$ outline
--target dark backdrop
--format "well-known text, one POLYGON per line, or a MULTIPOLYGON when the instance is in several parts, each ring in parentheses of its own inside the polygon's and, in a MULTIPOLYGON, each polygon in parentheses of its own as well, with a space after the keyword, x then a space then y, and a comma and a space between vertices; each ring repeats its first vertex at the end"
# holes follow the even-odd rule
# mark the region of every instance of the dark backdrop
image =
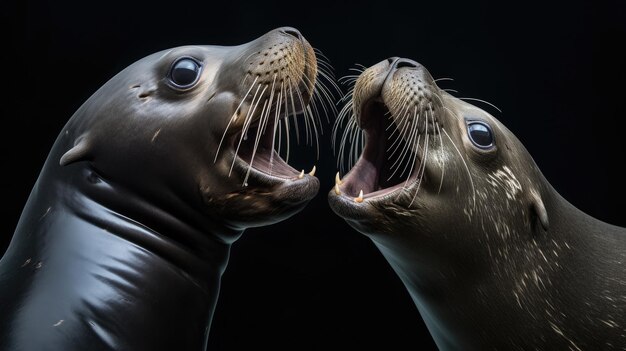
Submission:
MULTIPOLYGON (((425 65, 435 77, 453 77, 455 82, 441 82, 444 87, 458 90, 461 96, 483 98, 499 106, 504 112, 491 111, 523 141, 549 180, 562 195, 587 213, 610 223, 626 226, 623 201, 626 194, 623 169, 626 147, 624 135, 626 14, 622 0, 604 4, 576 1, 553 4, 549 2, 486 2, 413 1, 409 4, 384 0, 375 3, 336 1, 331 4, 303 1, 242 3, 236 0, 157 2, 78 1, 72 4, 62 1, 28 1, 2 7, 2 75, 2 220, 0 234, 0 254, 8 244, 23 206, 52 143, 68 118, 101 84, 130 63, 157 50, 187 44, 240 44, 281 25, 295 26, 329 57, 341 77, 357 62, 368 66, 390 56, 407 56, 425 65)), ((410 344, 414 350, 435 348, 415 308, 400 282, 367 238, 355 232, 329 210, 326 199, 336 169, 326 133, 318 168, 322 191, 304 211, 285 222, 265 228, 250 230, 234 245, 211 332, 210 349, 233 350, 256 348, 307 350, 346 347, 363 350, 398 349, 410 344)), ((315 155, 310 149, 294 162, 309 168, 315 155)))

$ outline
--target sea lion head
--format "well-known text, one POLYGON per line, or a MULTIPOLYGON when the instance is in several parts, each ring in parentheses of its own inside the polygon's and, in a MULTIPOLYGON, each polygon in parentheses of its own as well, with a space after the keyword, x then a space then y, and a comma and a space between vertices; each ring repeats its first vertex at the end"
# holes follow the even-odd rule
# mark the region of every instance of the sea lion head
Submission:
POLYGON ((308 41, 294 28, 285 27, 273 30, 250 42, 236 46, 184 46, 158 52, 133 63, 101 87, 75 114, 61 135, 62 141, 67 144, 58 162, 65 167, 85 160, 98 176, 160 203, 168 204, 169 199, 180 199, 191 209, 205 213, 234 229, 265 225, 287 218, 300 210, 318 192, 319 182, 313 175, 297 171, 287 164, 275 150, 280 142, 285 143, 289 133, 284 129, 288 119, 304 113, 314 123, 308 107, 316 89, 318 72, 316 55, 308 41))
POLYGON ((440 259, 454 252, 466 252, 477 243, 511 238, 506 247, 514 246, 513 238, 524 236, 530 231, 549 226, 542 198, 545 181, 525 148, 514 135, 491 114, 442 90, 425 67, 410 59, 390 58, 364 70, 356 80, 350 101, 341 112, 334 130, 339 142, 340 163, 357 160, 343 179, 338 174, 335 187, 328 195, 331 208, 352 226, 377 242, 392 245, 400 251, 411 250, 410 256, 440 259), (416 244, 402 247, 408 241, 416 244))

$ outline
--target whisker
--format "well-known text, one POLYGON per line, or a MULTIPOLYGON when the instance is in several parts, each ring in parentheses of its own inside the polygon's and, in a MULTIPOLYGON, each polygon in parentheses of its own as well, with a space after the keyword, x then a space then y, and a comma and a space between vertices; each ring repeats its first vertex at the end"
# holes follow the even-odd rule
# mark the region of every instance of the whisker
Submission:
MULTIPOLYGON (((302 108, 302 113, 304 118, 306 141, 307 146, 309 142, 309 138, 310 136, 311 143, 311 147, 313 143, 313 138, 312 133, 310 130, 309 119, 307 115, 307 111, 304 105, 304 102, 301 94, 299 89, 294 89, 296 92, 296 96, 298 99, 300 103, 300 107, 302 108)), ((294 120, 296 119, 296 115, 294 113, 294 120)), ((291 86, 291 82, 290 80, 290 84, 291 86)))
POLYGON ((258 78, 258 76, 257 76, 239 104, 235 110, 228 123, 222 136, 215 155, 214 163, 216 162, 222 145, 228 130, 231 124, 234 120, 236 116, 237 113, 247 98, 248 95, 253 88, 258 78))
POLYGON ((278 127, 279 134, 278 153, 280 154, 281 139, 280 130, 280 120, 279 120, 282 104, 283 90, 284 84, 281 80, 281 87, 278 96, 275 113, 273 130, 272 141, 270 160, 270 175, 272 175, 274 154, 276 138, 277 129, 278 127))
MULTIPOLYGON (((331 84, 331 88, 332 86, 338 94, 341 94, 342 92, 338 85, 336 83, 334 78, 334 74, 320 70, 319 73, 321 77, 325 78, 326 81, 331 84)), ((327 87, 327 89, 330 94, 330 91, 327 87)), ((326 88, 324 84, 322 84, 325 88, 326 88)), ((322 83, 321 80, 320 83, 322 83)))
POLYGON ((352 99, 353 93, 354 93, 353 90, 351 90, 343 96, 336 104, 343 103, 352 99))
MULTIPOLYGON (((422 160, 421 171, 419 175, 419 178, 416 190, 409 205, 409 207, 411 207, 420 189, 422 183, 426 168, 426 166, 428 155, 429 143, 428 145, 429 140, 428 135, 428 128, 426 128, 425 144, 424 155, 422 160)), ((428 115, 427 114, 425 119, 426 123, 428 119, 428 115)))
MULTIPOLYGON (((401 130, 400 131, 397 127, 392 133, 392 134, 397 130, 399 131, 398 135, 395 138, 395 139, 386 151, 389 152, 393 147, 394 149, 389 156, 389 161, 391 158, 399 148, 400 142, 406 134, 406 132, 410 130, 409 127, 413 125, 413 123, 416 123, 415 119, 411 119, 405 118, 406 119, 402 119, 400 123, 403 125, 401 130)), ((417 117, 419 121, 419 114, 417 117)), ((394 124, 395 125, 396 124, 392 122, 392 124, 394 124)))
POLYGON ((318 55, 320 56, 327 61, 331 62, 330 61, 330 59, 318 48, 313 48, 314 52, 318 55))
POLYGON ((360 74, 360 73, 364 72, 364 69, 354 68, 350 68, 347 70, 356 72, 360 74))
POLYGON ((289 121, 288 117, 284 119, 285 121, 285 133, 286 151, 286 155, 285 162, 289 163, 290 149, 290 136, 289 125, 289 121))
MULTIPOLYGON (((327 104, 335 115, 337 112, 334 104, 330 103, 332 99, 322 82, 318 79, 314 85, 312 97, 310 104, 314 110, 314 111, 321 128, 322 123, 320 118, 316 100, 320 100, 320 105, 324 112, 328 123, 330 123, 329 112, 326 106, 327 104)), ((306 77, 303 78, 308 82, 311 81, 306 77)), ((309 90, 307 87, 307 93, 309 90)))
MULTIPOLYGON (((350 119, 344 131, 340 145, 339 154, 340 156, 339 165, 343 172, 345 164, 346 144, 348 143, 348 139, 353 140, 353 134, 357 133, 358 128, 354 119, 350 119)), ((350 162, 348 166, 351 166, 350 162)))
POLYGON ((296 111, 294 99, 293 95, 293 91, 291 83, 289 79, 288 83, 290 99, 291 100, 292 114, 294 122, 295 132, 296 138, 296 142, 299 146, 300 142, 300 138, 299 137, 300 133, 298 123, 296 116, 296 111))
POLYGON ((411 124, 410 133, 407 139, 409 144, 401 153, 397 160, 392 164, 391 169, 395 169, 389 179, 391 179, 399 169, 406 156, 409 152, 410 147, 414 141, 414 139, 419 133, 419 128, 416 122, 419 121, 419 113, 418 117, 417 121, 413 118, 414 123, 411 124))
POLYGON ((402 144, 397 141, 401 139, 406 139, 405 136, 408 137, 412 134, 411 128, 417 128, 417 123, 419 122, 420 114, 417 114, 417 117, 412 119, 406 118, 402 118, 401 124, 403 120, 405 125, 387 151, 389 151, 393 146, 398 142, 389 157, 391 158, 399 148, 399 146, 402 144))
POLYGON ((484 103, 494 108, 500 112, 501 114, 502 112, 502 110, 493 104, 487 101, 481 99, 464 97, 458 97, 458 99, 463 100, 475 101, 484 103))
POLYGON ((351 101, 343 106, 342 110, 340 111, 338 116, 333 127, 332 136, 332 146, 334 151, 336 151, 336 141, 339 130, 345 119, 347 122, 350 118, 347 116, 352 115, 353 111, 352 110, 353 102, 351 101))
POLYGON ((248 129, 252 121, 252 117, 264 93, 267 88, 267 86, 264 87, 260 95, 258 100, 254 104, 254 100, 258 92, 260 85, 259 85, 251 103, 253 106, 253 108, 249 110, 245 120, 244 125, 242 129, 241 136, 238 143, 229 172, 229 178, 231 174, 243 139, 247 136, 248 129))
POLYGON ((280 152, 282 145, 282 119, 278 119, 278 146, 277 148, 279 156, 280 156, 280 152))
POLYGON ((439 194, 442 188, 444 176, 445 168, 445 157, 443 147, 443 139, 441 135, 441 131, 438 124, 436 124, 436 126, 438 133, 440 141, 439 151, 440 151, 442 163, 441 170, 441 176, 440 183, 437 194, 439 194))
POLYGON ((267 115, 266 108, 269 113, 269 109, 268 107, 270 104, 268 100, 264 100, 264 104, 261 113, 260 121, 258 125, 251 157, 243 182, 243 186, 247 186, 247 182, 254 160, 260 139, 267 119, 265 116, 267 115))
MULTIPOLYGON (((415 136, 407 146, 408 150, 410 151, 406 155, 410 155, 408 161, 405 165, 403 170, 402 171, 399 175, 399 177, 402 177, 406 171, 409 166, 412 166, 409 171, 409 174, 407 178, 407 183, 410 178, 411 173, 414 168, 415 162, 416 157, 419 152, 419 135, 417 138, 417 145, 415 142, 415 136), (415 150, 410 150, 413 146, 414 144, 415 146, 415 150)), ((425 141, 426 147, 427 149, 428 145, 428 134, 426 133, 425 141)))
MULTIPOLYGON (((324 96, 327 100, 321 99, 321 100, 330 107, 334 114, 338 113, 337 112, 335 105, 333 102, 334 98, 335 95, 331 92, 329 88, 326 87, 322 80, 318 80, 316 85, 315 86, 316 90, 318 88, 321 93, 320 97, 324 96)), ((340 97, 342 93, 338 86, 337 86, 331 81, 333 85, 332 85, 340 97)), ((326 78, 324 79, 328 80, 331 78, 326 78)))

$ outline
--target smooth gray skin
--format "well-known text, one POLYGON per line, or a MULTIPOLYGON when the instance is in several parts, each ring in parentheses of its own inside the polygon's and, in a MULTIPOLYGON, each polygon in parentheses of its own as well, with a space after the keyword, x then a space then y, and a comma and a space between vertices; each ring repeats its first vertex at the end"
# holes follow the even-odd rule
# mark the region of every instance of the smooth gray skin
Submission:
POLYGON ((458 152, 444 133, 430 133, 430 148, 425 160, 423 152, 417 165, 426 162, 425 177, 411 206, 418 183, 412 180, 407 188, 376 196, 366 194, 362 203, 355 202, 358 191, 368 186, 365 163, 359 162, 341 182, 338 195, 335 189, 328 194, 331 207, 353 227, 369 237, 379 249, 406 286, 439 348, 443 350, 483 350, 492 349, 515 350, 625 350, 626 341, 626 230, 597 220, 580 211, 560 196, 544 177, 521 142, 493 116, 440 90, 426 69, 414 61, 403 59, 389 59, 367 69, 356 82, 353 103, 359 126, 365 130, 368 141, 363 157, 371 161, 374 148, 385 147, 376 141, 381 139, 380 130, 373 121, 383 118, 373 106, 382 99, 395 116, 404 106, 391 104, 401 94, 414 92, 426 103, 418 106, 421 111, 432 105, 434 119, 458 148, 458 152), (485 121, 495 132, 495 149, 486 151, 475 147, 468 138, 465 119, 485 121))
MULTIPOLYGON (((231 245, 245 228, 275 223, 299 212, 317 192, 320 183, 314 176, 300 174, 283 163, 282 173, 271 175, 252 168, 246 187, 242 186, 248 163, 238 158, 231 176, 228 172, 234 155, 234 147, 252 101, 246 95, 255 78, 259 86, 268 86, 275 72, 279 82, 289 74, 299 86, 306 104, 317 72, 315 57, 309 43, 293 28, 279 28, 241 46, 185 46, 153 54, 133 64, 108 81, 83 104, 63 129, 52 149, 22 214, 12 241, 0 265, 0 350, 200 350, 206 342, 223 272, 227 263, 231 245), (197 85, 187 90, 175 89, 169 82, 168 73, 174 61, 183 56, 192 56, 204 65, 197 85), (219 155, 215 158, 220 141, 232 115, 238 116, 230 125, 219 155), (268 63, 268 55, 274 55, 276 59, 268 63)), ((261 109, 249 117, 258 121, 261 109)))

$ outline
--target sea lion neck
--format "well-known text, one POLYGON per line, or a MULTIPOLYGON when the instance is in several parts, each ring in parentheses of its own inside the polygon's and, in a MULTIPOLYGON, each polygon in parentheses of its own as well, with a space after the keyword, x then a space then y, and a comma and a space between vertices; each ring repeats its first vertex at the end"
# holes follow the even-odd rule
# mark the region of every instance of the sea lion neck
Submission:
MULTIPOLYGON (((231 244, 241 236, 243 230, 229 227, 215 219, 211 215, 189 206, 186 202, 172 194, 163 193, 149 198, 143 194, 139 194, 106 179, 86 164, 76 171, 78 179, 74 180, 84 197, 73 196, 68 204, 82 217, 106 231, 119 236, 174 263, 181 269, 192 275, 198 270, 199 279, 203 279, 202 267, 208 264, 214 264, 215 258, 223 256, 229 249, 231 244), (83 208, 90 208, 89 212, 81 213, 83 208), (89 205, 73 203, 78 201, 88 203, 89 205), (97 212, 91 209, 100 208, 97 212)), ((227 258, 220 261, 220 275, 226 265, 227 258)))
POLYGON ((584 252, 583 256, 587 257, 596 256, 595 262, 602 261, 605 256, 610 252, 624 252, 626 248, 623 238, 626 233, 626 229, 607 223, 584 212, 568 201, 557 192, 546 180, 549 188, 546 204, 548 214, 551 219, 548 230, 545 234, 546 237, 570 246, 577 251, 584 252))
POLYGON ((73 349, 88 344, 97 349, 200 349, 206 340, 219 290, 221 276, 228 261, 230 245, 225 234, 231 234, 231 240, 241 234, 216 226, 208 233, 208 221, 201 227, 191 219, 196 215, 168 212, 134 194, 115 187, 96 174, 84 162, 63 168, 62 174, 55 174, 57 167, 46 167, 32 192, 27 206, 31 211, 20 219, 13 243, 1 263, 17 268, 1 272, 0 277, 6 284, 32 290, 24 304, 5 305, 0 300, 0 308, 12 318, 4 319, 9 325, 0 325, 3 330, 13 330, 12 335, 3 335, 8 346, 20 345, 29 350, 45 343, 55 349, 73 349), (83 334, 83 339, 77 340, 59 337, 65 330, 83 334), (30 327, 45 331, 33 336, 30 327))

